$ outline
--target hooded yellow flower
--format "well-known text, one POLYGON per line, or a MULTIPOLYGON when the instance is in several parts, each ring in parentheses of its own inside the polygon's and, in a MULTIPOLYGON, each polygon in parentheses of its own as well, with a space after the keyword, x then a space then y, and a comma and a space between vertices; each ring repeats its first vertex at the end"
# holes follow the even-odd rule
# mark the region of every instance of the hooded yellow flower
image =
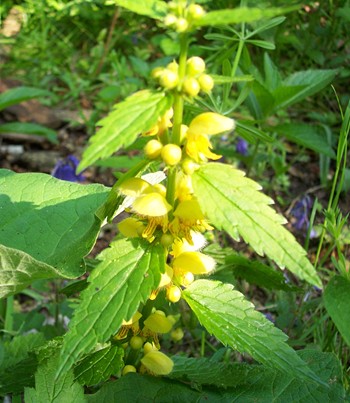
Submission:
POLYGON ((183 273, 190 272, 194 274, 208 274, 214 270, 216 262, 213 258, 204 254, 200 252, 185 252, 176 257, 173 261, 173 268, 176 275, 183 273))
POLYGON ((159 118, 157 124, 147 131, 142 134, 144 136, 152 136, 156 135, 161 136, 167 128, 172 127, 172 123, 171 120, 173 116, 173 110, 171 107, 164 115, 159 118))
POLYGON ((208 112, 199 115, 192 120, 187 131, 186 152, 188 156, 197 162, 204 161, 207 159, 218 159, 222 157, 210 151, 212 149, 212 145, 208 137, 209 136, 218 134, 226 131, 233 130, 235 126, 234 120, 212 112, 208 112))

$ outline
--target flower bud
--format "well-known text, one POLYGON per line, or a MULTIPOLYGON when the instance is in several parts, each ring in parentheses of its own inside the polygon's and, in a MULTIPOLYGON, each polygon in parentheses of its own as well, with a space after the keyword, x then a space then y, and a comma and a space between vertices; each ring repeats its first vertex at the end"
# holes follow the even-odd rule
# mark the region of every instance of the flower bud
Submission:
POLYGON ((191 273, 190 271, 183 274, 180 279, 181 285, 185 286, 183 287, 188 287, 194 280, 194 276, 192 272, 191 273))
POLYGON ((137 372, 136 368, 132 365, 127 365, 123 368, 122 373, 123 377, 124 376, 128 373, 135 373, 137 372))
POLYGON ((162 147, 163 147, 162 143, 157 140, 153 139, 152 139, 145 145, 144 150, 146 156, 150 159, 155 159, 160 155, 162 147))
POLYGON ((144 322, 145 326, 155 333, 167 333, 171 330, 172 326, 172 323, 164 316, 156 312, 150 315, 144 322))
POLYGON ((176 72, 166 69, 165 69, 161 75, 159 79, 160 84, 163 88, 168 89, 172 89, 176 87, 178 83, 178 75, 176 72))
POLYGON ((157 351, 157 349, 153 343, 147 342, 146 342, 143 347, 143 351, 144 355, 145 355, 152 351, 157 351))
POLYGON ((188 21, 184 18, 178 18, 175 24, 176 31, 180 33, 185 32, 188 28, 188 21))
POLYGON ((169 233, 165 233, 163 234, 162 235, 160 241, 163 246, 167 247, 171 246, 174 240, 174 237, 169 233))
POLYGON ((177 342, 183 339, 184 335, 182 328, 178 328, 173 330, 172 331, 170 335, 172 340, 176 342, 177 342))
POLYGON ((206 74, 202 74, 198 79, 198 82, 200 86, 201 90, 207 93, 211 91, 212 90, 214 86, 214 82, 211 76, 206 74))
POLYGON ((167 298, 170 302, 174 303, 178 302, 181 298, 181 292, 180 288, 174 285, 167 289, 167 293, 166 294, 167 298))
POLYGON ((178 72, 178 67, 179 67, 177 62, 175 61, 172 62, 167 65, 167 69, 176 73, 178 72))
POLYGON ((162 148, 161 152, 161 156, 164 162, 168 165, 173 166, 177 164, 181 161, 182 155, 182 151, 180 147, 174 144, 167 144, 162 148))
POLYGON ((170 14, 166 15, 166 16, 164 20, 164 24, 167 26, 172 26, 176 24, 178 20, 178 18, 173 14, 170 14))
POLYGON ((164 71, 165 69, 162 67, 157 67, 152 70, 151 75, 154 78, 160 78, 160 77, 164 71))
POLYGON ((129 344, 130 344, 131 349, 136 350, 137 350, 141 349, 143 345, 143 341, 142 337, 138 336, 133 336, 130 340, 129 344))
POLYGON ((188 13, 191 18, 195 20, 198 19, 204 15, 205 13, 204 9, 199 5, 197 4, 191 4, 188 8, 188 13))
POLYGON ((196 56, 189 58, 187 61, 186 73, 190 76, 195 76, 204 72, 205 68, 205 63, 203 59, 199 57, 196 56))
POLYGON ((172 370, 174 364, 172 360, 163 353, 159 351, 151 351, 141 359, 141 362, 148 370, 157 375, 165 375, 169 374, 172 370))
POLYGON ((197 96, 200 90, 200 87, 198 82, 195 78, 191 77, 189 77, 184 80, 183 87, 184 91, 190 96, 194 97, 197 96))
POLYGON ((199 165, 192 160, 188 158, 187 158, 183 161, 182 166, 182 168, 184 172, 188 175, 192 175, 199 167, 199 165))

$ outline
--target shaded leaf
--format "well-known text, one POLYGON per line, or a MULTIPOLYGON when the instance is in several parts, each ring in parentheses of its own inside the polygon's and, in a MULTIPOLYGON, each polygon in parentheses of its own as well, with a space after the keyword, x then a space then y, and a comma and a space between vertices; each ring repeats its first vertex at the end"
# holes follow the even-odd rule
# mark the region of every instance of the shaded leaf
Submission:
POLYGON ((82 355, 90 352, 98 342, 105 342, 115 333, 119 330, 123 320, 129 320, 135 313, 140 303, 147 300, 152 290, 157 288, 160 280, 160 275, 164 270, 165 261, 164 248, 160 245, 153 245, 145 241, 136 239, 132 241, 123 239, 112 243, 109 248, 103 251, 97 258, 102 262, 96 266, 89 278, 89 287, 81 293, 81 301, 69 326, 70 330, 65 338, 61 355, 62 359, 58 368, 58 376, 71 367, 82 355))
POLYGON ((236 350, 249 353, 254 359, 266 365, 277 369, 291 376, 302 379, 319 380, 301 359, 297 355, 295 351, 286 343, 288 337, 281 330, 277 328, 262 314, 254 310, 254 305, 247 301, 241 293, 233 289, 232 285, 210 280, 197 280, 183 291, 183 296, 204 327, 220 341, 236 350))
POLYGON ((306 124, 287 124, 281 125, 274 127, 274 130, 281 135, 284 136, 291 141, 295 143, 310 149, 318 153, 323 154, 331 158, 335 158, 336 156, 335 152, 329 144, 325 132, 319 129, 318 127, 306 124))
POLYGON ((74 381, 73 371, 66 372, 59 380, 55 380, 55 374, 59 358, 58 356, 49 359, 38 367, 38 371, 35 375, 35 389, 31 388, 25 388, 24 398, 26 403, 49 403, 47 402, 64 403, 71 402, 78 403, 82 403, 86 402, 84 395, 83 387, 79 383, 74 381))
POLYGON ((58 180, 49 175, 36 173, 18 174, 5 170, 0 170, 0 186, 1 190, 0 199, 0 243, 7 247, 17 249, 30 255, 36 260, 51 266, 65 276, 70 278, 79 276, 85 272, 82 258, 87 255, 93 246, 100 228, 101 222, 95 215, 96 210, 103 204, 107 197, 109 189, 101 185, 84 185, 58 180))
POLYGON ((158 118, 166 112, 170 108, 172 100, 170 95, 160 92, 154 92, 147 90, 143 90, 132 95, 122 102, 115 105, 114 109, 109 115, 98 122, 96 126, 102 126, 95 135, 90 138, 89 145, 83 154, 83 157, 78 169, 80 173, 85 168, 97 161, 99 159, 108 158, 122 147, 126 147, 133 143, 139 134, 148 130, 157 123, 158 118))
POLYGON ((283 81, 283 86, 278 88, 273 94, 276 102, 276 109, 280 109, 285 108, 306 98, 318 92, 327 86, 331 84, 337 74, 337 70, 307 70, 305 71, 301 71, 293 74, 283 81), (292 92, 286 90, 290 88, 292 92))
POLYGON ((17 104, 30 99, 51 95, 49 91, 40 89, 38 88, 22 86, 23 87, 17 87, 6 91, 0 94, 0 110, 4 109, 12 105, 17 104))
POLYGON ((0 133, 20 133, 32 135, 37 135, 46 137, 50 141, 55 144, 58 144, 57 135, 55 131, 47 127, 38 124, 25 122, 12 122, 8 123, 0 124, 0 133))
POLYGON ((323 297, 326 309, 347 344, 350 346, 350 280, 342 276, 336 275, 330 281, 327 285, 324 291, 323 297))
POLYGON ((249 245, 260 255, 265 254, 276 262, 281 267, 286 267, 301 278, 320 288, 322 284, 316 273, 314 268, 306 256, 306 252, 296 240, 293 235, 281 225, 286 222, 285 218, 279 215, 268 205, 274 202, 269 197, 258 191, 262 188, 255 182, 244 177, 244 173, 230 166, 218 163, 210 163, 199 168, 193 175, 193 187, 199 203, 203 212, 214 226, 223 230, 237 240, 237 231, 249 245))
POLYGON ((123 365, 124 349, 118 346, 109 345, 87 356, 75 366, 74 371, 75 377, 81 384, 89 386, 96 385, 101 382, 106 381, 113 375, 116 375, 123 365))
POLYGON ((329 388, 288 377, 284 374, 259 365, 236 364, 221 363, 205 358, 197 359, 181 357, 172 357, 175 364, 170 377, 194 384, 219 386, 226 387, 225 392, 226 401, 244 403, 250 402, 261 403, 288 403, 333 402, 339 402, 344 401, 345 391, 341 384, 342 376, 341 364, 333 353, 324 353, 314 350, 297 351, 298 356, 306 362, 310 368, 329 388))
POLYGON ((36 280, 41 279, 59 278, 63 275, 57 270, 53 267, 37 260, 33 258, 28 254, 19 250, 0 245, 0 298, 2 298, 16 293, 24 289, 36 280))
POLYGON ((299 289, 291 285, 287 284, 285 278, 282 273, 277 271, 271 267, 255 260, 248 259, 242 256, 230 254, 226 259, 226 263, 225 268, 232 270, 235 277, 242 278, 251 284, 254 284, 268 289, 275 290, 295 291, 299 289))

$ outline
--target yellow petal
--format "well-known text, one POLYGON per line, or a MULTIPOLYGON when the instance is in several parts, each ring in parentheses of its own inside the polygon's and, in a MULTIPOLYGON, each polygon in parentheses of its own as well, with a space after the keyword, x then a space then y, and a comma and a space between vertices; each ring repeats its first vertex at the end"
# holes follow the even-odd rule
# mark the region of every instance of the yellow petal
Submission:
POLYGON ((128 217, 119 223, 117 226, 122 235, 129 238, 139 237, 142 232, 144 225, 139 221, 134 218, 130 217, 128 217))
POLYGON ((167 333, 171 331, 172 325, 171 321, 169 320, 164 316, 160 314, 156 313, 152 313, 144 322, 145 325, 152 331, 156 333, 167 333))
POLYGON ((122 182, 122 183, 119 187, 119 189, 122 194, 127 196, 136 197, 143 193, 150 185, 149 183, 144 180, 140 178, 131 178, 122 182))
POLYGON ((205 219, 205 218, 200 208, 198 201, 194 199, 190 199, 192 200, 185 200, 179 203, 174 213, 174 216, 179 218, 183 220, 201 220, 205 219))
POLYGON ((153 350, 147 353, 141 360, 141 362, 148 370, 157 375, 165 375, 169 374, 172 370, 174 365, 173 361, 162 352, 153 350))
POLYGON ((175 271, 191 272, 194 274, 207 274, 214 270, 216 263, 214 259, 200 252, 184 252, 174 259, 173 263, 173 267, 175 271))
POLYGON ((166 215, 170 211, 172 207, 161 194, 157 193, 148 193, 150 194, 141 195, 140 197, 136 198, 133 204, 133 210, 137 213, 144 216, 157 217, 166 215))
POLYGON ((225 131, 233 130, 235 126, 234 120, 219 114, 211 112, 207 112, 199 115, 194 118, 191 122, 189 126, 189 131, 196 133, 199 133, 209 135, 213 135, 218 134, 225 131))

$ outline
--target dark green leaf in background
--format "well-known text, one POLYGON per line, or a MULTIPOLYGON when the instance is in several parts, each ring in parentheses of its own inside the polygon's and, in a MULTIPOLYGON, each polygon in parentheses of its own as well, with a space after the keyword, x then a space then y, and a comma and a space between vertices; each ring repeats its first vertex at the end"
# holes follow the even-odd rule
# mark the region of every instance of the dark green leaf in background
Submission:
POLYGON ((112 243, 109 248, 103 251, 97 258, 102 262, 96 266, 89 278, 90 285, 81 293, 81 301, 70 324, 70 329, 65 338, 61 355, 62 359, 58 368, 58 376, 63 374, 67 370, 84 354, 90 353, 98 342, 105 342, 115 333, 119 330, 123 320, 129 320, 133 316, 140 304, 148 299, 152 290, 157 288, 160 280, 160 276, 165 267, 165 256, 164 248, 160 245, 153 245, 145 241, 136 239, 132 241, 123 239, 112 243))
POLYGON ((348 346, 350 346, 350 280, 342 276, 336 275, 330 281, 325 288, 323 298, 324 298, 325 306, 328 312, 335 324, 348 346))
POLYGON ((281 330, 277 328, 262 314, 254 310, 254 305, 247 301, 241 293, 233 289, 232 285, 221 283, 217 281, 203 280, 197 280, 183 291, 183 296, 202 324, 210 334, 212 334, 225 345, 227 345, 240 352, 247 352, 256 360, 268 366, 279 370, 290 376, 306 380, 320 381, 317 377, 297 355, 295 351, 286 343, 287 337, 281 330))
POLYGON ((77 364, 74 369, 75 378, 83 385, 91 386, 99 384, 101 382, 106 381, 113 375, 117 375, 119 371, 124 364, 123 360, 124 352, 124 348, 114 345, 110 345, 89 355, 77 364))
POLYGON ((6 91, 0 94, 0 110, 4 109, 12 105, 14 105, 30 99, 51 95, 49 91, 37 88, 31 87, 21 86, 23 87, 17 87, 6 91))

